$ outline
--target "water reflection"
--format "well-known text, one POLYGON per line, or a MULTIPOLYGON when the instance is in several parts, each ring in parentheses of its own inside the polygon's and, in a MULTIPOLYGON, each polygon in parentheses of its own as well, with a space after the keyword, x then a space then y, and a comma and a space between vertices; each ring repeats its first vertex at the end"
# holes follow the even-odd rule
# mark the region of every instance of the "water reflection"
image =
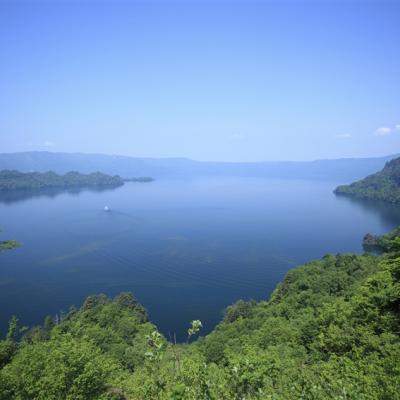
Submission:
POLYGON ((386 225, 396 223, 394 224, 400 225, 400 207, 397 205, 382 201, 375 200, 361 199, 345 195, 346 194, 336 194, 337 199, 340 201, 346 202, 357 205, 367 212, 371 212, 378 215, 382 223, 386 225))
POLYGON ((14 203, 28 200, 34 198, 46 197, 49 198, 54 198, 61 194, 68 194, 72 196, 76 196, 83 192, 91 192, 100 193, 117 189, 119 186, 112 187, 96 186, 91 187, 86 187, 62 188, 58 188, 36 189, 33 190, 29 189, 9 190, 5 191, 0 191, 0 203, 6 204, 10 204, 14 203))

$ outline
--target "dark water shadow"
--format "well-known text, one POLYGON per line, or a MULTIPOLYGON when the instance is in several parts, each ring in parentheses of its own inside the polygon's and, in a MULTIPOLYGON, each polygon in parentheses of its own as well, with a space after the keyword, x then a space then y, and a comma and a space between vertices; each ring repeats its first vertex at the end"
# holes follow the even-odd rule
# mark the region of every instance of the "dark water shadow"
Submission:
POLYGON ((377 214, 383 224, 388 225, 400 225, 400 205, 398 205, 383 201, 375 200, 362 199, 353 197, 343 194, 335 194, 336 198, 340 201, 348 202, 356 205, 360 207, 367 212, 377 214))
POLYGON ((50 198, 54 198, 62 194, 67 194, 73 196, 77 196, 83 192, 94 192, 98 193, 115 190, 121 186, 94 186, 90 187, 84 186, 82 187, 78 186, 73 188, 63 188, 31 189, 24 189, 14 190, 0 191, 0 203, 7 204, 11 204, 28 200, 34 198, 39 198, 43 197, 50 198))

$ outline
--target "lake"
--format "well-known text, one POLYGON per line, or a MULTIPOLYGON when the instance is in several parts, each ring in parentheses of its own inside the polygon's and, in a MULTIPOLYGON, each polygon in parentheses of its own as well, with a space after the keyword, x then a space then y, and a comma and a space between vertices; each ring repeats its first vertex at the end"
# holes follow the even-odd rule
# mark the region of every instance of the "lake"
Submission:
POLYGON ((212 180, 178 181, 157 181, 150 183, 127 183, 121 188, 99 191, 80 190, 69 192, 57 191, 0 193, 0 223, 2 239, 16 239, 23 243, 21 248, 0 255, 0 331, 4 335, 10 315, 17 315, 22 324, 30 326, 41 323, 46 315, 67 311, 71 304, 79 306, 89 294, 102 293, 113 296, 122 291, 132 291, 149 312, 150 318, 167 337, 175 331, 179 340, 183 340, 190 321, 199 318, 204 324, 203 334, 209 332, 222 318, 224 308, 239 299, 266 299, 288 270, 299 264, 321 257, 327 253, 362 252, 361 240, 366 232, 382 234, 400 224, 400 208, 388 204, 337 197, 331 192, 340 182, 261 179, 221 179, 212 180), (110 213, 103 210, 105 204, 111 208, 110 213))

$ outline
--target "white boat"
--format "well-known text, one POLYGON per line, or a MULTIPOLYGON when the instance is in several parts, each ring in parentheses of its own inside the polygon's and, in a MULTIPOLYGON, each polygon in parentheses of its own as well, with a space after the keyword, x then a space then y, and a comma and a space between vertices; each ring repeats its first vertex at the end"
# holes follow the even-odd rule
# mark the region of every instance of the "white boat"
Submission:
POLYGON ((110 209, 107 205, 105 206, 104 207, 104 211, 109 212, 110 210, 110 209))

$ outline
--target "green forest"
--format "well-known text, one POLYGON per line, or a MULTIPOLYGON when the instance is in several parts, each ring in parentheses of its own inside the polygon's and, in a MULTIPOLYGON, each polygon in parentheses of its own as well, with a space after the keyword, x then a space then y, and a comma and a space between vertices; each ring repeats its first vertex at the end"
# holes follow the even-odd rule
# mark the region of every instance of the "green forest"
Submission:
POLYGON ((385 201, 397 204, 400 204, 400 157, 387 162, 382 171, 380 171, 361 180, 348 185, 343 185, 336 188, 334 193, 353 196, 359 198, 385 201))
POLYGON ((96 172, 89 174, 82 174, 78 172, 72 171, 62 175, 57 174, 51 171, 42 173, 38 172, 33 172, 25 173, 13 170, 2 170, 0 173, 0 190, 29 189, 62 188, 102 186, 118 186, 123 185, 124 182, 122 178, 117 175, 113 176, 98 172, 96 172))
POLYGON ((79 309, 72 307, 66 315, 48 316, 42 325, 28 329, 20 325, 16 317, 11 318, 7 335, 0 343, 0 399, 74 400, 135 399, 216 399, 263 399, 284 400, 297 399, 400 400, 400 237, 397 231, 383 240, 382 254, 349 254, 327 255, 321 259, 291 270, 267 300, 259 302, 241 300, 227 308, 222 322, 207 337, 201 337, 201 321, 188 322, 188 342, 178 344, 168 341, 149 320, 147 313, 131 293, 122 293, 112 300, 102 294, 89 296, 79 309))

